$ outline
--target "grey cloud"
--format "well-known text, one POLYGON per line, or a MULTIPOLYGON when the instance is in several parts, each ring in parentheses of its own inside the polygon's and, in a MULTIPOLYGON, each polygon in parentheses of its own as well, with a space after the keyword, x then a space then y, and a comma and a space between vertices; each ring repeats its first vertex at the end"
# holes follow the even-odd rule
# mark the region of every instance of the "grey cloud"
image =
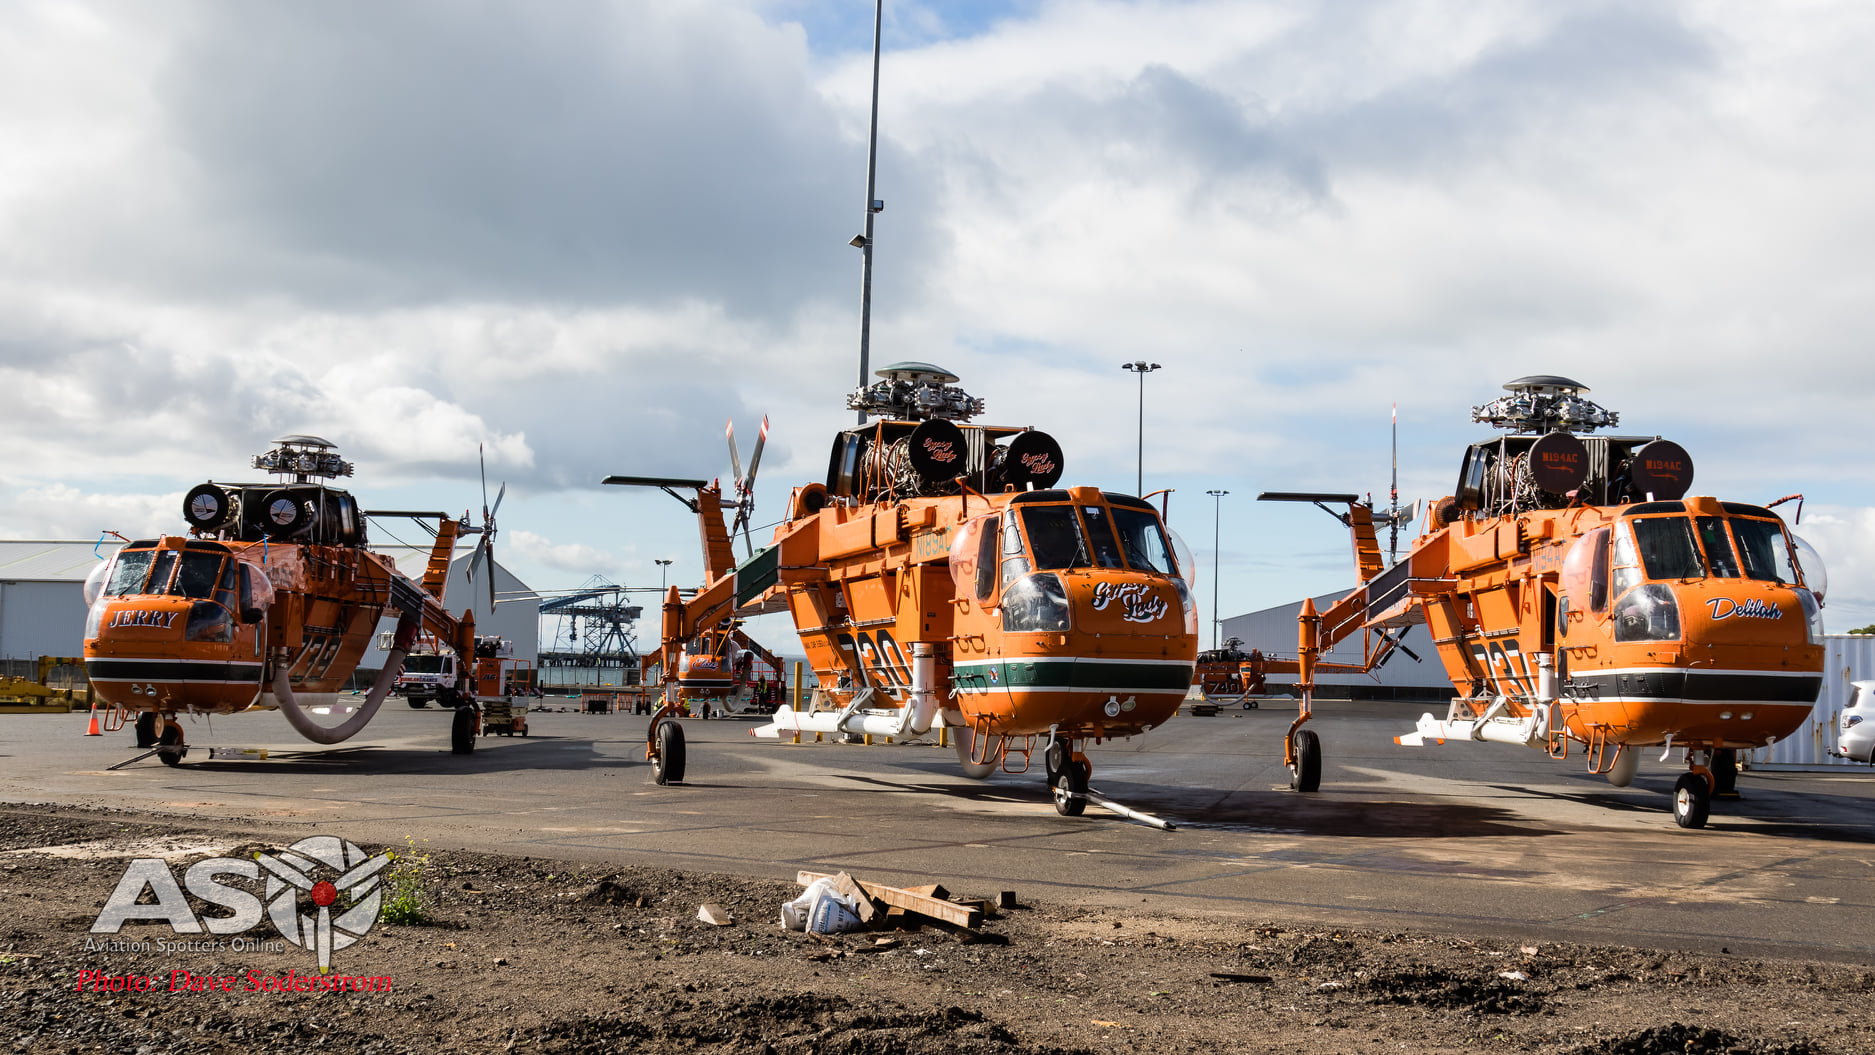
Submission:
POLYGON ((549 5, 343 2, 317 5, 253 4, 203 7, 154 87, 168 122, 165 140, 188 156, 179 194, 221 252, 190 246, 167 275, 140 274, 183 295, 218 297, 276 292, 340 308, 482 298, 555 303, 665 303, 689 296, 720 298, 737 314, 777 316, 813 297, 844 293, 855 265, 844 232, 860 220, 864 147, 845 139, 809 80, 805 48, 791 31, 762 25, 745 13, 707 5, 590 2, 549 5))

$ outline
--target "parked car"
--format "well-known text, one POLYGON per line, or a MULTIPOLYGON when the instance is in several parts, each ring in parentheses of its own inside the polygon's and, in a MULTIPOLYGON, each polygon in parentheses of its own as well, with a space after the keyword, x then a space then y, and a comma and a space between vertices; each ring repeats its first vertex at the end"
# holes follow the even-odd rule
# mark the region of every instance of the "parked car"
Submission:
POLYGON ((1852 683, 1853 691, 1840 716, 1839 733, 1837 752, 1840 756, 1857 761, 1875 764, 1875 681, 1858 681, 1852 683))

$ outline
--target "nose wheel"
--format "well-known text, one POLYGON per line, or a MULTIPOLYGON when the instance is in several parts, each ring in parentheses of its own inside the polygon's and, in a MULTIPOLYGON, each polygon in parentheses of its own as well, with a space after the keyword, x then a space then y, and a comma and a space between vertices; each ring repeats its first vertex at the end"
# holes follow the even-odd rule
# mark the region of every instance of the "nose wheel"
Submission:
POLYGON ((1708 773, 1702 769, 1682 775, 1676 783, 1673 795, 1673 812, 1676 823, 1682 828, 1693 829, 1703 828, 1708 820, 1711 798, 1711 787, 1708 773))
POLYGON ((1074 750, 1072 741, 1054 740, 1044 753, 1045 775, 1056 810, 1062 816, 1078 816, 1084 813, 1087 803, 1087 795, 1091 773, 1091 761, 1074 750))
POLYGON ((187 752, 181 726, 173 720, 165 720, 158 738, 156 750, 159 760, 165 765, 173 767, 178 766, 187 752))

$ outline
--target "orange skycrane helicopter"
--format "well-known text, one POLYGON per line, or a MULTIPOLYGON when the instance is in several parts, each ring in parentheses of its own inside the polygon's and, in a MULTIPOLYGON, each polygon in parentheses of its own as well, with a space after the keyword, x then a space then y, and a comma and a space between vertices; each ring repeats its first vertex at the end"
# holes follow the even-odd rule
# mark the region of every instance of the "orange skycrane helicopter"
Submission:
POLYGON ((1703 827, 1714 795, 1734 794, 1737 750, 1772 744, 1801 726, 1819 694, 1824 653, 1821 609, 1826 583, 1822 560, 1768 507, 1690 495, 1693 461, 1680 445, 1655 436, 1590 436, 1594 429, 1617 426, 1619 416, 1584 398, 1589 388, 1568 378, 1539 374, 1506 383, 1509 394, 1472 410, 1472 420, 1506 430, 1499 438, 1473 443, 1463 455, 1456 492, 1432 506, 1407 556, 1389 568, 1379 557, 1372 509, 1351 496, 1266 494, 1261 498, 1347 502, 1363 584, 1321 613, 1306 601, 1299 620, 1298 669, 1305 721, 1319 653, 1360 630, 1384 636, 1357 669, 1371 669, 1395 630, 1426 624, 1457 694, 1443 720, 1428 714, 1396 742, 1409 746, 1471 740, 1521 744, 1561 759, 1580 749, 1589 769, 1621 787, 1631 782, 1641 747, 1680 748, 1690 770, 1675 783, 1672 814, 1682 828, 1703 827))
MULTIPOLYGON (((465 533, 481 535, 469 575, 487 558, 493 605, 492 542, 504 487, 478 528, 440 513, 364 512, 353 496, 321 481, 353 472, 325 439, 297 434, 276 441, 277 447, 253 459, 253 467, 278 474, 276 483, 200 484, 186 493, 183 512, 191 534, 128 542, 86 578, 85 665, 96 699, 113 707, 117 726, 134 713, 139 748, 154 748, 161 762, 177 766, 187 752, 180 716, 278 708, 301 736, 323 745, 345 741, 365 727, 387 695, 420 631, 460 655, 457 695, 473 700, 469 676, 477 644, 472 611, 454 617, 444 607, 444 592, 454 541, 465 533), (368 516, 435 520, 435 539, 421 583, 403 576, 388 557, 366 549, 368 516), (341 725, 322 726, 307 712, 336 705, 338 691, 356 668, 381 617, 394 612, 398 621, 386 663, 362 706, 341 725)), ((467 753, 479 731, 479 711, 472 704, 456 710, 451 737, 453 751, 467 753)))
MULTIPOLYGON (((754 735, 772 738, 801 731, 904 737, 926 733, 942 715, 967 777, 1024 771, 1039 747, 1057 811, 1074 816, 1085 810, 1091 766, 1079 745, 1146 732, 1172 717, 1190 685, 1197 646, 1197 615, 1188 581, 1191 558, 1177 552, 1157 510, 1139 498, 1086 487, 1057 488, 1064 464, 1058 443, 1036 429, 968 424, 984 404, 954 385, 958 377, 929 364, 903 361, 876 371, 880 380, 849 395, 848 405, 878 419, 835 436, 826 480, 794 488, 771 544, 734 566, 722 510, 748 506, 753 474, 737 480, 738 502, 724 502, 718 483, 615 475, 604 482, 692 489, 704 549, 707 584, 689 600, 671 588, 661 612, 664 670, 675 672, 684 643, 736 617, 767 611, 789 611, 828 704, 818 711, 794 701, 754 735)), ((683 738, 668 701, 649 727, 647 753, 660 784, 683 779, 683 738)), ((1098 798, 1103 807, 1145 818, 1098 798)))

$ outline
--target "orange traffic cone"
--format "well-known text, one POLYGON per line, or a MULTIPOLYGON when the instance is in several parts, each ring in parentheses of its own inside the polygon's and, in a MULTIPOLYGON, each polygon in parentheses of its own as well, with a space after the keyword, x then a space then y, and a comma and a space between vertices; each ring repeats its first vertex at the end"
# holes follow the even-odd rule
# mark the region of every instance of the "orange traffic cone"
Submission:
POLYGON ((85 736, 101 736, 95 703, 91 706, 89 725, 85 736))

